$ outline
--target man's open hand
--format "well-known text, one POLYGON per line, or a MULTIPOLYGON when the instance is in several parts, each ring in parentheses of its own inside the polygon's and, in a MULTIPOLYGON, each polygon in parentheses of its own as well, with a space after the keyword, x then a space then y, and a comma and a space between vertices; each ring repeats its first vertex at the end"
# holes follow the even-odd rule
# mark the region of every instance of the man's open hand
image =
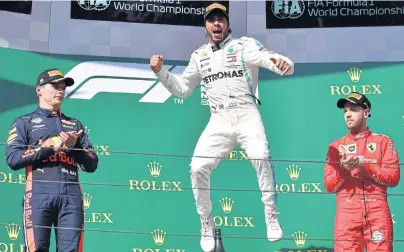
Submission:
POLYGON ((291 66, 287 63, 288 62, 280 58, 276 59, 274 58, 269 59, 271 60, 282 73, 281 75, 283 75, 288 72, 291 68, 291 66))
POLYGON ((153 55, 150 59, 150 66, 153 71, 154 72, 156 73, 160 71, 163 65, 164 59, 162 55, 153 55))
POLYGON ((68 132, 62 132, 61 131, 60 136, 63 142, 66 146, 67 148, 71 148, 75 146, 76 143, 78 138, 82 135, 83 131, 84 130, 80 130, 79 132, 74 131, 68 132))

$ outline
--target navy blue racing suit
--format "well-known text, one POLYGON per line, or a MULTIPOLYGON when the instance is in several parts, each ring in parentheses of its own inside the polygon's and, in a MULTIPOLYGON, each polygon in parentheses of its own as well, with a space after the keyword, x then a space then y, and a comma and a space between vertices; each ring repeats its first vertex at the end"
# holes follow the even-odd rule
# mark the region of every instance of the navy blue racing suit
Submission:
POLYGON ((57 251, 82 251, 83 243, 84 214, 81 187, 79 183, 78 167, 87 172, 94 172, 98 165, 98 158, 85 132, 79 137, 74 148, 85 150, 62 150, 57 153, 51 148, 52 142, 61 132, 85 130, 83 124, 78 120, 66 116, 59 111, 52 111, 38 107, 34 112, 16 118, 9 132, 6 150, 6 160, 9 167, 13 170, 26 169, 26 188, 23 203, 23 209, 24 215, 23 219, 26 250, 30 252, 39 251, 49 251, 51 228, 45 228, 54 225, 57 244, 57 251))

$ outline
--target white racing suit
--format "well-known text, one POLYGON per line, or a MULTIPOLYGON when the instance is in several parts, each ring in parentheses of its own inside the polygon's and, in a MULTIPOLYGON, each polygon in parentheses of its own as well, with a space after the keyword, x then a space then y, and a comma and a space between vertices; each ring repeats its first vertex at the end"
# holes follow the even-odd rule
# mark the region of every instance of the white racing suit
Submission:
POLYGON ((290 59, 265 49, 256 39, 245 37, 234 39, 229 35, 224 41, 217 46, 210 44, 203 45, 192 53, 190 61, 181 76, 175 76, 163 68, 156 74, 164 86, 173 94, 179 97, 184 98, 190 95, 203 80, 205 86, 211 113, 211 117, 196 145, 191 164, 191 178, 198 214, 202 217, 210 216, 212 208, 210 197, 210 174, 218 166, 219 162, 229 154, 234 148, 237 143, 245 150, 249 159, 262 159, 260 160, 252 160, 252 164, 256 170, 259 184, 262 194, 262 201, 265 206, 276 205, 277 197, 274 168, 270 158, 270 152, 261 116, 257 108, 255 94, 257 85, 259 66, 268 69, 281 75, 281 72, 269 58, 282 58, 288 62, 291 68, 286 74, 290 76, 294 71, 294 66, 290 59))

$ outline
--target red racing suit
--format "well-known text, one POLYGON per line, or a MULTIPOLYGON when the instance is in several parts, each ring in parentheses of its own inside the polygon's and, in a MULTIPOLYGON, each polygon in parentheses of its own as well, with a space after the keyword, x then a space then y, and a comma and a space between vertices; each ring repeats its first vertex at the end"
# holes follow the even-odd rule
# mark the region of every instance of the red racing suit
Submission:
POLYGON ((388 252, 393 251, 392 243, 393 237, 393 231, 391 215, 387 200, 387 187, 396 187, 400 178, 399 158, 393 142, 388 136, 373 133, 368 128, 367 131, 355 135, 351 133, 331 143, 328 150, 327 159, 324 169, 324 182, 327 192, 336 192, 337 199, 334 232, 334 252, 341 252, 362 252, 365 246, 367 252, 388 252), (358 156, 362 164, 363 170, 356 168, 350 172, 340 165, 340 160, 344 156, 358 156))

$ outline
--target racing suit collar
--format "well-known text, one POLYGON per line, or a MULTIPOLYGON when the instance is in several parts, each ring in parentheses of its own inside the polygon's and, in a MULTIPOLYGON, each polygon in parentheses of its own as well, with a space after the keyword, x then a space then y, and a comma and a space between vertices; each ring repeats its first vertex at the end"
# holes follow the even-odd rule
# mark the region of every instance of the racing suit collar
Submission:
POLYGON ((60 109, 56 110, 51 110, 43 108, 42 108, 38 106, 37 111, 39 113, 47 117, 60 116, 61 116, 61 112, 60 109))
POLYGON ((364 138, 370 135, 371 135, 372 132, 371 132, 369 128, 367 128, 367 130, 363 132, 358 133, 356 134, 349 132, 348 135, 351 139, 359 139, 364 138))
POLYGON ((222 48, 230 41, 232 40, 232 37, 229 33, 228 35, 222 42, 217 45, 211 42, 208 43, 214 51, 222 48))

